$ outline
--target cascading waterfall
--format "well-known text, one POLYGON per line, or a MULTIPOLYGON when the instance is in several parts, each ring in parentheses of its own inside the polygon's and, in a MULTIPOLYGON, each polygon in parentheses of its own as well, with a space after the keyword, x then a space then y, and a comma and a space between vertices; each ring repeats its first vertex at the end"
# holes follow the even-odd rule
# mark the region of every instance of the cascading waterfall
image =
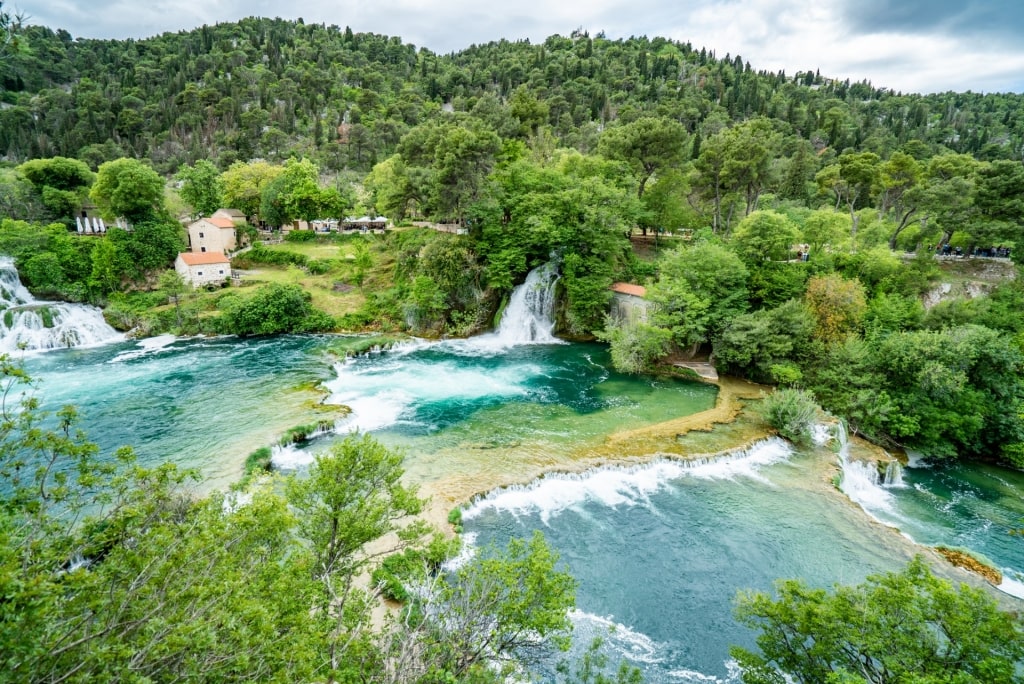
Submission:
POLYGON ((8 353, 23 349, 28 350, 41 350, 72 347, 91 346, 122 340, 123 336, 106 323, 99 309, 89 306, 56 302, 37 301, 22 284, 12 259, 8 256, 0 258, 0 353, 8 353))
POLYGON ((896 516, 893 495, 886 489, 890 487, 903 486, 900 463, 894 461, 887 465, 885 475, 881 477, 876 464, 850 459, 848 434, 844 422, 840 421, 835 424, 834 437, 838 446, 837 455, 842 472, 840 488, 850 499, 858 504, 870 514, 880 511, 896 516))
POLYGON ((559 343, 558 339, 553 336, 554 323, 555 289, 558 278, 557 266, 555 262, 549 262, 530 271, 523 284, 515 288, 503 313, 495 334, 499 342, 507 346, 529 343, 559 343))
POLYGON ((903 472, 901 464, 897 461, 893 460, 887 464, 882 484, 886 487, 901 487, 905 486, 903 480, 903 472))

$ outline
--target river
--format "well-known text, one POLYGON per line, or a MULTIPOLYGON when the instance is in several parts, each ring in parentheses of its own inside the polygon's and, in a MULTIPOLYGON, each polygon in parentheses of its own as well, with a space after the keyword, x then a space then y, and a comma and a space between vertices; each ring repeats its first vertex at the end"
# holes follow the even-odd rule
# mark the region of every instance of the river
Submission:
MULTIPOLYGON (((837 457, 826 445, 798 452, 774 438, 722 458, 687 464, 657 456, 658 451, 687 456, 689 441, 664 435, 666 449, 644 439, 614 439, 713 407, 717 390, 708 384, 621 376, 612 370, 603 345, 559 343, 534 306, 545 306, 544 286, 535 283, 520 310, 510 305, 499 331, 471 341, 411 342, 388 351, 340 361, 327 353, 332 336, 194 339, 113 340, 93 346, 23 353, 24 366, 39 383, 35 392, 49 411, 69 403, 79 406, 83 428, 105 454, 126 443, 149 465, 169 460, 201 470, 208 486, 223 487, 238 478, 245 456, 295 425, 311 422, 310 405, 322 395, 353 410, 335 426, 338 434, 360 428, 406 453, 407 478, 449 505, 503 484, 520 483, 475 498, 465 514, 467 537, 477 549, 542 529, 581 584, 574 619, 582 643, 604 635, 611 656, 630 659, 654 682, 737 682, 728 657, 728 644, 752 644, 752 635, 731 621, 731 603, 738 589, 769 589, 775 577, 801 577, 815 585, 858 582, 869 573, 900 568, 922 543, 963 546, 987 555, 1017 583, 1024 568, 1024 542, 1007 534, 1024 517, 1022 473, 987 466, 907 467, 899 482, 844 482, 860 508, 833 488, 837 457), (544 471, 563 471, 537 479, 544 471)), ((332 439, 328 436, 308 450, 276 449, 273 462, 283 470, 299 468, 332 439)))

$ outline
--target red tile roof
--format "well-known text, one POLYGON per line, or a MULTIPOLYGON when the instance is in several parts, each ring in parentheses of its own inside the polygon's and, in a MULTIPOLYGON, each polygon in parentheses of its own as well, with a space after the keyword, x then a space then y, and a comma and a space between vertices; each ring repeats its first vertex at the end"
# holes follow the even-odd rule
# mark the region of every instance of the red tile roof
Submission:
POLYGON ((189 266, 230 263, 229 259, 222 253, 217 252, 185 252, 178 255, 189 266))
POLYGON ((644 297, 646 293, 646 288, 640 285, 621 282, 617 282, 611 286, 611 290, 618 293, 640 297, 644 297))
POLYGON ((235 229, 235 224, 231 219, 222 217, 210 217, 203 219, 219 228, 235 229))

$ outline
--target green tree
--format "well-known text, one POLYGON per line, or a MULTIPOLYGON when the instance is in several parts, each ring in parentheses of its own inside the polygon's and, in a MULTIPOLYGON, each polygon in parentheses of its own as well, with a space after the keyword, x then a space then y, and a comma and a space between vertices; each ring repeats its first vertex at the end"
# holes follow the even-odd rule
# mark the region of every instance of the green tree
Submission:
POLYGON ((248 217, 259 217, 263 191, 269 183, 282 173, 283 167, 271 164, 264 161, 253 161, 248 163, 236 162, 220 175, 223 188, 223 201, 228 207, 236 208, 248 217))
POLYGON ((816 255, 820 253, 825 246, 838 246, 850 229, 850 220, 848 216, 827 208, 814 211, 805 218, 802 226, 803 240, 808 244, 810 253, 816 255))
POLYGON ((732 219, 732 205, 729 200, 734 197, 745 204, 744 216, 748 216, 756 210, 759 197, 771 176, 771 159, 780 137, 774 133, 770 122, 763 117, 759 117, 720 131, 705 141, 695 165, 700 185, 706 189, 706 194, 713 202, 712 228, 716 232, 728 232, 732 219), (729 210, 723 221, 722 206, 729 206, 729 210))
POLYGON ((1013 684, 1023 681, 1018 664, 1024 656, 1024 632, 1018 619, 1000 610, 997 604, 984 590, 958 586, 933 576, 919 556, 901 572, 870 576, 864 583, 851 587, 836 586, 831 592, 810 588, 798 580, 786 580, 777 585, 778 599, 757 592, 741 593, 737 599, 736 616, 739 622, 760 632, 757 641, 760 654, 736 646, 730 650, 742 668, 746 684, 779 684, 790 681, 806 684, 825 682, 873 684, 952 682, 959 684, 1013 684))
POLYGON ((812 277, 808 282, 804 299, 816 320, 816 337, 827 343, 835 343, 858 331, 867 308, 864 286, 858 280, 847 280, 836 274, 812 277))
POLYGON ((117 160, 103 163, 98 170, 96 181, 90 192, 90 196, 102 213, 109 218, 123 217, 133 223, 151 217, 164 208, 164 182, 154 170, 142 162, 134 159, 122 158, 117 160))
POLYGON ((702 242, 691 247, 677 249, 667 254, 660 263, 659 279, 650 287, 647 298, 656 304, 650 320, 653 324, 671 331, 673 342, 683 348, 694 347, 706 341, 720 330, 728 320, 745 311, 747 306, 747 287, 748 271, 736 254, 716 243, 702 242))
POLYGON ((512 540, 504 552, 485 551, 476 559, 457 570, 453 579, 442 586, 436 604, 437 614, 445 616, 439 626, 443 635, 438 644, 443 653, 443 669, 458 678, 495 660, 505 664, 507 673, 516 663, 532 667, 549 654, 552 646, 565 650, 570 645, 572 625, 567 613, 575 604, 575 580, 558 566, 558 557, 537 530, 529 541, 512 540))
POLYGON ((836 208, 843 204, 847 206, 851 220, 851 241, 855 250, 859 218, 856 211, 870 199, 873 189, 878 184, 881 173, 879 156, 872 152, 862 152, 858 153, 848 152, 839 157, 838 163, 825 168, 815 176, 820 189, 832 191, 836 198, 836 208))
POLYGON ((54 157, 47 159, 35 159, 24 163, 17 167, 18 172, 31 183, 39 194, 43 205, 57 218, 70 222, 84 198, 95 177, 86 164, 78 160, 61 157, 54 157))
POLYGON ((686 158, 688 135, 684 126, 673 120, 657 117, 644 117, 625 124, 608 128, 600 137, 598 152, 609 158, 626 162, 633 169, 638 181, 637 197, 642 198, 648 182, 661 172, 679 165, 686 158))
POLYGON ((223 190, 220 173, 210 161, 203 159, 198 161, 192 166, 184 166, 174 178, 181 183, 180 192, 181 197, 193 210, 193 218, 210 215, 220 208, 223 201, 223 190))
POLYGON ((173 299, 177 325, 178 329, 182 328, 181 308, 181 304, 180 300, 187 290, 188 285, 182 276, 175 270, 167 270, 161 274, 158 283, 159 288, 169 299, 173 299))
POLYGON ((714 355, 720 371, 744 376, 759 382, 773 383, 779 380, 778 373, 794 366, 799 368, 805 359, 815 325, 814 317, 803 302, 792 300, 773 309, 765 309, 737 316, 728 323, 714 341, 714 355))
POLYGON ((788 259, 793 246, 799 240, 799 231, 795 224, 784 215, 770 210, 759 210, 744 218, 737 226, 731 241, 743 261, 751 266, 768 261, 784 261, 788 259))
POLYGON ((250 506, 230 507, 219 494, 198 501, 185 489, 191 474, 166 464, 150 470, 139 465, 129 447, 102 458, 77 428, 77 411, 66 406, 51 420, 39 412, 37 401, 25 393, 31 379, 5 358, 0 359, 4 400, 0 447, 0 584, 5 606, 0 615, 0 680, 22 682, 203 679, 249 681, 252 677, 309 679, 313 674, 311 659, 305 657, 306 645, 313 637, 305 580, 303 551, 292 542, 292 515, 279 497, 256 494, 250 506))
POLYGON ((350 435, 324 455, 318 456, 307 477, 289 481, 286 498, 298 513, 300 535, 308 542, 312 560, 309 570, 317 588, 314 607, 330 625, 327 637, 327 651, 324 655, 333 678, 345 667, 352 668, 356 663, 349 650, 360 644, 359 633, 366 616, 361 593, 355 585, 356 578, 376 558, 421 539, 426 531, 422 523, 400 525, 400 521, 421 512, 424 502, 417 497, 416 489, 402 485, 402 455, 385 447, 367 435, 350 435), (395 532, 397 540, 385 550, 367 548, 368 543, 390 534, 395 532))
POLYGON ((640 374, 652 370, 655 363, 669 353, 673 341, 671 330, 637 321, 615 321, 609 320, 606 324, 605 329, 598 334, 599 339, 609 344, 613 367, 619 372, 631 374, 640 374))
POLYGON ((1016 406, 1024 397, 1024 386, 1018 373, 1024 361, 1019 348, 999 332, 977 325, 966 325, 937 331, 918 331, 895 333, 878 340, 872 349, 872 361, 882 380, 881 387, 890 397, 893 409, 890 413, 878 416, 876 424, 863 427, 873 439, 903 444, 933 456, 953 458, 985 453, 998 454, 1002 445, 1024 441, 1024 425, 1016 412, 1006 410, 1006 406, 1016 406))

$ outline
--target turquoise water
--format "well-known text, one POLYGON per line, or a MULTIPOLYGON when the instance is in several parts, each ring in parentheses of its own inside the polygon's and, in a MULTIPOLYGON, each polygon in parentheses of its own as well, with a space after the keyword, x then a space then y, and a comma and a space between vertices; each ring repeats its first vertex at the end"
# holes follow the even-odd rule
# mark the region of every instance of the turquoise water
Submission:
POLYGON ((316 396, 301 387, 333 376, 331 361, 322 351, 326 338, 288 336, 245 341, 232 338, 179 340, 169 337, 118 343, 92 348, 58 350, 24 356, 25 368, 38 384, 36 392, 45 410, 54 411, 67 404, 76 405, 81 417, 80 426, 105 454, 125 445, 134 447, 142 464, 151 466, 168 460, 201 471, 208 486, 225 486, 240 477, 245 457, 253 450, 268 443, 290 427, 311 420, 305 403, 316 396))
POLYGON ((504 545, 508 539, 541 529, 579 582, 576 612, 573 617, 578 642, 585 645, 598 635, 606 640, 610 663, 616 665, 623 657, 642 669, 648 682, 739 682, 728 651, 730 645, 753 646, 753 634, 733 622, 731 610, 737 590, 770 590, 775 578, 799 577, 816 586, 860 582, 867 574, 900 568, 913 552, 896 533, 884 531, 825 486, 805 486, 820 479, 821 455, 795 455, 780 441, 771 440, 723 462, 690 467, 670 461, 626 469, 603 469, 578 477, 558 477, 526 487, 496 492, 475 504, 466 515, 466 527, 479 547, 504 545))
POLYGON ((929 545, 942 545, 968 549, 988 559, 1004 573, 1003 590, 1024 598, 1024 536, 1014 533, 1024 527, 1024 472, 983 464, 956 463, 930 466, 916 461, 913 467, 904 469, 901 483, 897 486, 881 487, 879 495, 864 503, 865 509, 879 520, 900 530, 918 543, 929 545))
MULTIPOLYGON (((858 582, 869 573, 901 567, 915 549, 900 532, 883 527, 828 486, 830 454, 791 454, 781 443, 767 442, 751 453, 689 468, 668 460, 626 468, 609 467, 533 480, 541 470, 574 470, 599 458, 653 456, 630 442, 609 442, 609 437, 712 407, 716 391, 707 385, 625 377, 611 371, 604 347, 578 344, 506 345, 492 337, 468 341, 414 344, 340 363, 325 353, 329 336, 251 339, 158 339, 26 356, 26 368, 39 382, 38 395, 49 410, 70 402, 80 407, 83 430, 106 451, 132 444, 145 464, 170 460, 202 470, 211 486, 224 486, 239 476, 245 456, 295 425, 312 421, 310 383, 321 382, 332 401, 349 405, 354 413, 336 426, 339 433, 360 428, 405 451, 408 479, 457 502, 504 482, 531 482, 478 500, 466 523, 482 545, 543 529, 580 581, 579 608, 573 617, 584 643, 597 634, 608 638, 612 655, 629 657, 655 682, 735 682, 728 660, 728 644, 751 644, 752 635, 732 623, 731 603, 737 589, 769 589, 775 577, 802 577, 815 585, 858 582)), ((1022 515, 1023 475, 984 466, 958 466, 944 469, 907 469, 903 487, 878 488, 866 509, 919 542, 961 545, 983 552, 1005 569, 1024 569, 1024 542, 1005 533, 1022 515)), ((297 468, 330 441, 329 437, 308 450, 279 450, 273 458, 282 468, 297 468)))
MULTIPOLYGON (((500 483, 529 479, 546 470, 573 467, 578 461, 600 457, 608 436, 712 408, 717 393, 714 387, 701 383, 629 377, 611 371, 607 349, 597 344, 536 344, 504 346, 493 336, 473 340, 412 344, 381 354, 352 359, 335 367, 336 378, 325 383, 333 401, 352 407, 352 418, 340 423, 337 431, 364 430, 391 446, 405 450, 407 475, 415 482, 436 484, 431 488, 461 499, 500 483)), ((284 469, 306 465, 323 443, 308 450, 278 450, 273 460, 284 469)))

